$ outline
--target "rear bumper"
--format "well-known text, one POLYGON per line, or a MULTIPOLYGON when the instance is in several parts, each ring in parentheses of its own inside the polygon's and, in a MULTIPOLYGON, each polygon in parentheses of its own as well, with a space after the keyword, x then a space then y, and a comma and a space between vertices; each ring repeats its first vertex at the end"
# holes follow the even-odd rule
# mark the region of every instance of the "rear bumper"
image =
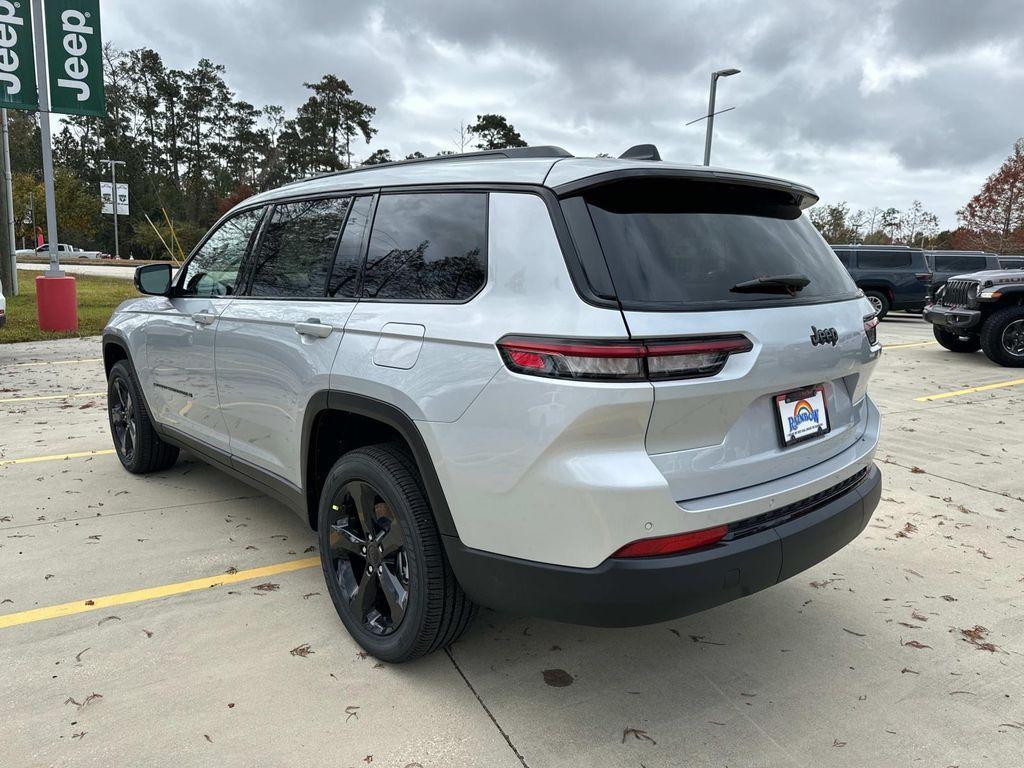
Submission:
POLYGON ((924 309, 924 319, 936 326, 950 330, 969 330, 974 329, 980 324, 981 316, 980 310, 963 308, 949 308, 938 305, 930 305, 924 309))
POLYGON ((633 626, 664 621, 691 614, 767 588, 804 570, 832 555, 859 535, 869 520, 880 498, 881 472, 872 463, 861 481, 844 492, 788 521, 702 550, 679 555, 631 560, 609 559, 592 569, 552 565, 508 557, 465 547, 457 537, 445 537, 446 551, 460 583, 474 601, 494 609, 572 623, 599 626, 633 626))

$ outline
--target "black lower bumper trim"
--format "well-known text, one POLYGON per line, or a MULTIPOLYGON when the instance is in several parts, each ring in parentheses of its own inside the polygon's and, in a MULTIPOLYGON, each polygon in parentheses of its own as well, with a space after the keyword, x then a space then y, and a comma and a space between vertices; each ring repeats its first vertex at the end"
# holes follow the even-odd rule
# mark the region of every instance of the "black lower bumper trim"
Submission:
POLYGON ((872 464, 862 481, 841 495, 800 516, 765 530, 690 553, 663 557, 632 559, 609 559, 592 569, 566 567, 517 559, 465 547, 457 537, 445 536, 446 551, 461 585, 476 603, 498 610, 591 626, 633 626, 664 621, 691 614, 764 589, 809 568, 844 547, 864 529, 881 496, 881 472, 872 464))
POLYGON ((923 315, 925 320, 934 325, 951 331, 976 329, 980 324, 981 311, 963 308, 949 308, 938 305, 932 305, 925 308, 923 315))

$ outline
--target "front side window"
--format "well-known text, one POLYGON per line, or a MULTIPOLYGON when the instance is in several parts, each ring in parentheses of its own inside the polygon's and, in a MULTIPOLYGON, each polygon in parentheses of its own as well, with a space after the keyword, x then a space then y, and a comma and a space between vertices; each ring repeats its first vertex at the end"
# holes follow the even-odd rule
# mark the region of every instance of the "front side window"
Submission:
POLYGON ((239 213, 221 224, 207 239, 196 254, 189 260, 180 288, 180 295, 203 297, 235 295, 239 268, 246 252, 251 238, 263 216, 264 209, 259 208, 239 213))
POLYGON ((324 297, 338 237, 350 203, 351 197, 301 201, 276 205, 260 241, 259 248, 253 261, 249 295, 268 297, 324 297))
POLYGON ((374 299, 441 301, 463 301, 469 299, 483 286, 486 276, 486 239, 487 193, 437 193, 383 194, 379 200, 373 222, 364 274, 362 297, 374 299))

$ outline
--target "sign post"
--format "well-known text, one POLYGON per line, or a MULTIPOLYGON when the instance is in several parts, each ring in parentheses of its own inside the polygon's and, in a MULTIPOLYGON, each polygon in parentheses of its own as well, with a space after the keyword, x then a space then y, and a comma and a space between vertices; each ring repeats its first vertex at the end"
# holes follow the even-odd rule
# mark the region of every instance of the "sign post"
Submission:
MULTIPOLYGON (((101 161, 110 165, 111 173, 111 212, 113 215, 113 223, 115 254, 115 258, 120 259, 118 231, 118 216, 121 211, 122 206, 121 201, 121 193, 123 187, 126 203, 127 201, 127 185, 119 185, 116 180, 116 169, 117 165, 124 165, 125 161, 107 159, 101 161)), ((107 212, 105 204, 103 213, 107 212)), ((127 204, 123 207, 127 208, 127 204)), ((126 210, 123 212, 127 214, 126 210)))
POLYGON ((36 65, 40 127, 41 136, 47 230, 50 259, 49 269, 45 274, 49 277, 62 277, 63 273, 60 269, 58 253, 58 235, 57 231, 50 121, 50 106, 45 56, 45 44, 42 0, 32 0, 34 15, 39 22, 35 25, 36 65))

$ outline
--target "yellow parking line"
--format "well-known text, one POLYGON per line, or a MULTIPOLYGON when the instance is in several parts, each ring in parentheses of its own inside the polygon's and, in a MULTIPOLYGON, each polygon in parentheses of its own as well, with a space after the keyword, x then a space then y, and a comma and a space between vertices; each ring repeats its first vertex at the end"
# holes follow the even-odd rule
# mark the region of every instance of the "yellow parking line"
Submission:
POLYGON ((883 348, 887 350, 891 350, 909 348, 934 345, 938 343, 935 341, 925 341, 923 342, 906 343, 890 345, 884 344, 883 348))
POLYGON ((0 629, 8 627, 98 610, 131 603, 141 602, 204 589, 320 566, 320 557, 310 557, 251 569, 154 587, 23 611, 0 616, 0 629))
POLYGON ((74 398, 97 397, 106 395, 106 392, 90 392, 86 393, 72 393, 60 395, 33 396, 6 398, 0 399, 0 403, 12 403, 36 401, 42 401, 74 398))
POLYGON ((72 359, 34 362, 20 363, 13 364, 9 367, 36 367, 52 365, 65 365, 91 363, 101 362, 103 358, 85 358, 81 359, 72 359))
POLYGON ((71 459, 110 455, 115 453, 115 449, 105 449, 101 450, 96 450, 80 452, 13 459, 0 460, 0 466, 9 465, 26 464, 50 461, 55 461, 71 459))
POLYGON ((963 389, 955 391, 942 393, 914 398, 918 402, 927 402, 996 389, 1024 385, 1024 378, 1020 379, 996 383, 963 389))

